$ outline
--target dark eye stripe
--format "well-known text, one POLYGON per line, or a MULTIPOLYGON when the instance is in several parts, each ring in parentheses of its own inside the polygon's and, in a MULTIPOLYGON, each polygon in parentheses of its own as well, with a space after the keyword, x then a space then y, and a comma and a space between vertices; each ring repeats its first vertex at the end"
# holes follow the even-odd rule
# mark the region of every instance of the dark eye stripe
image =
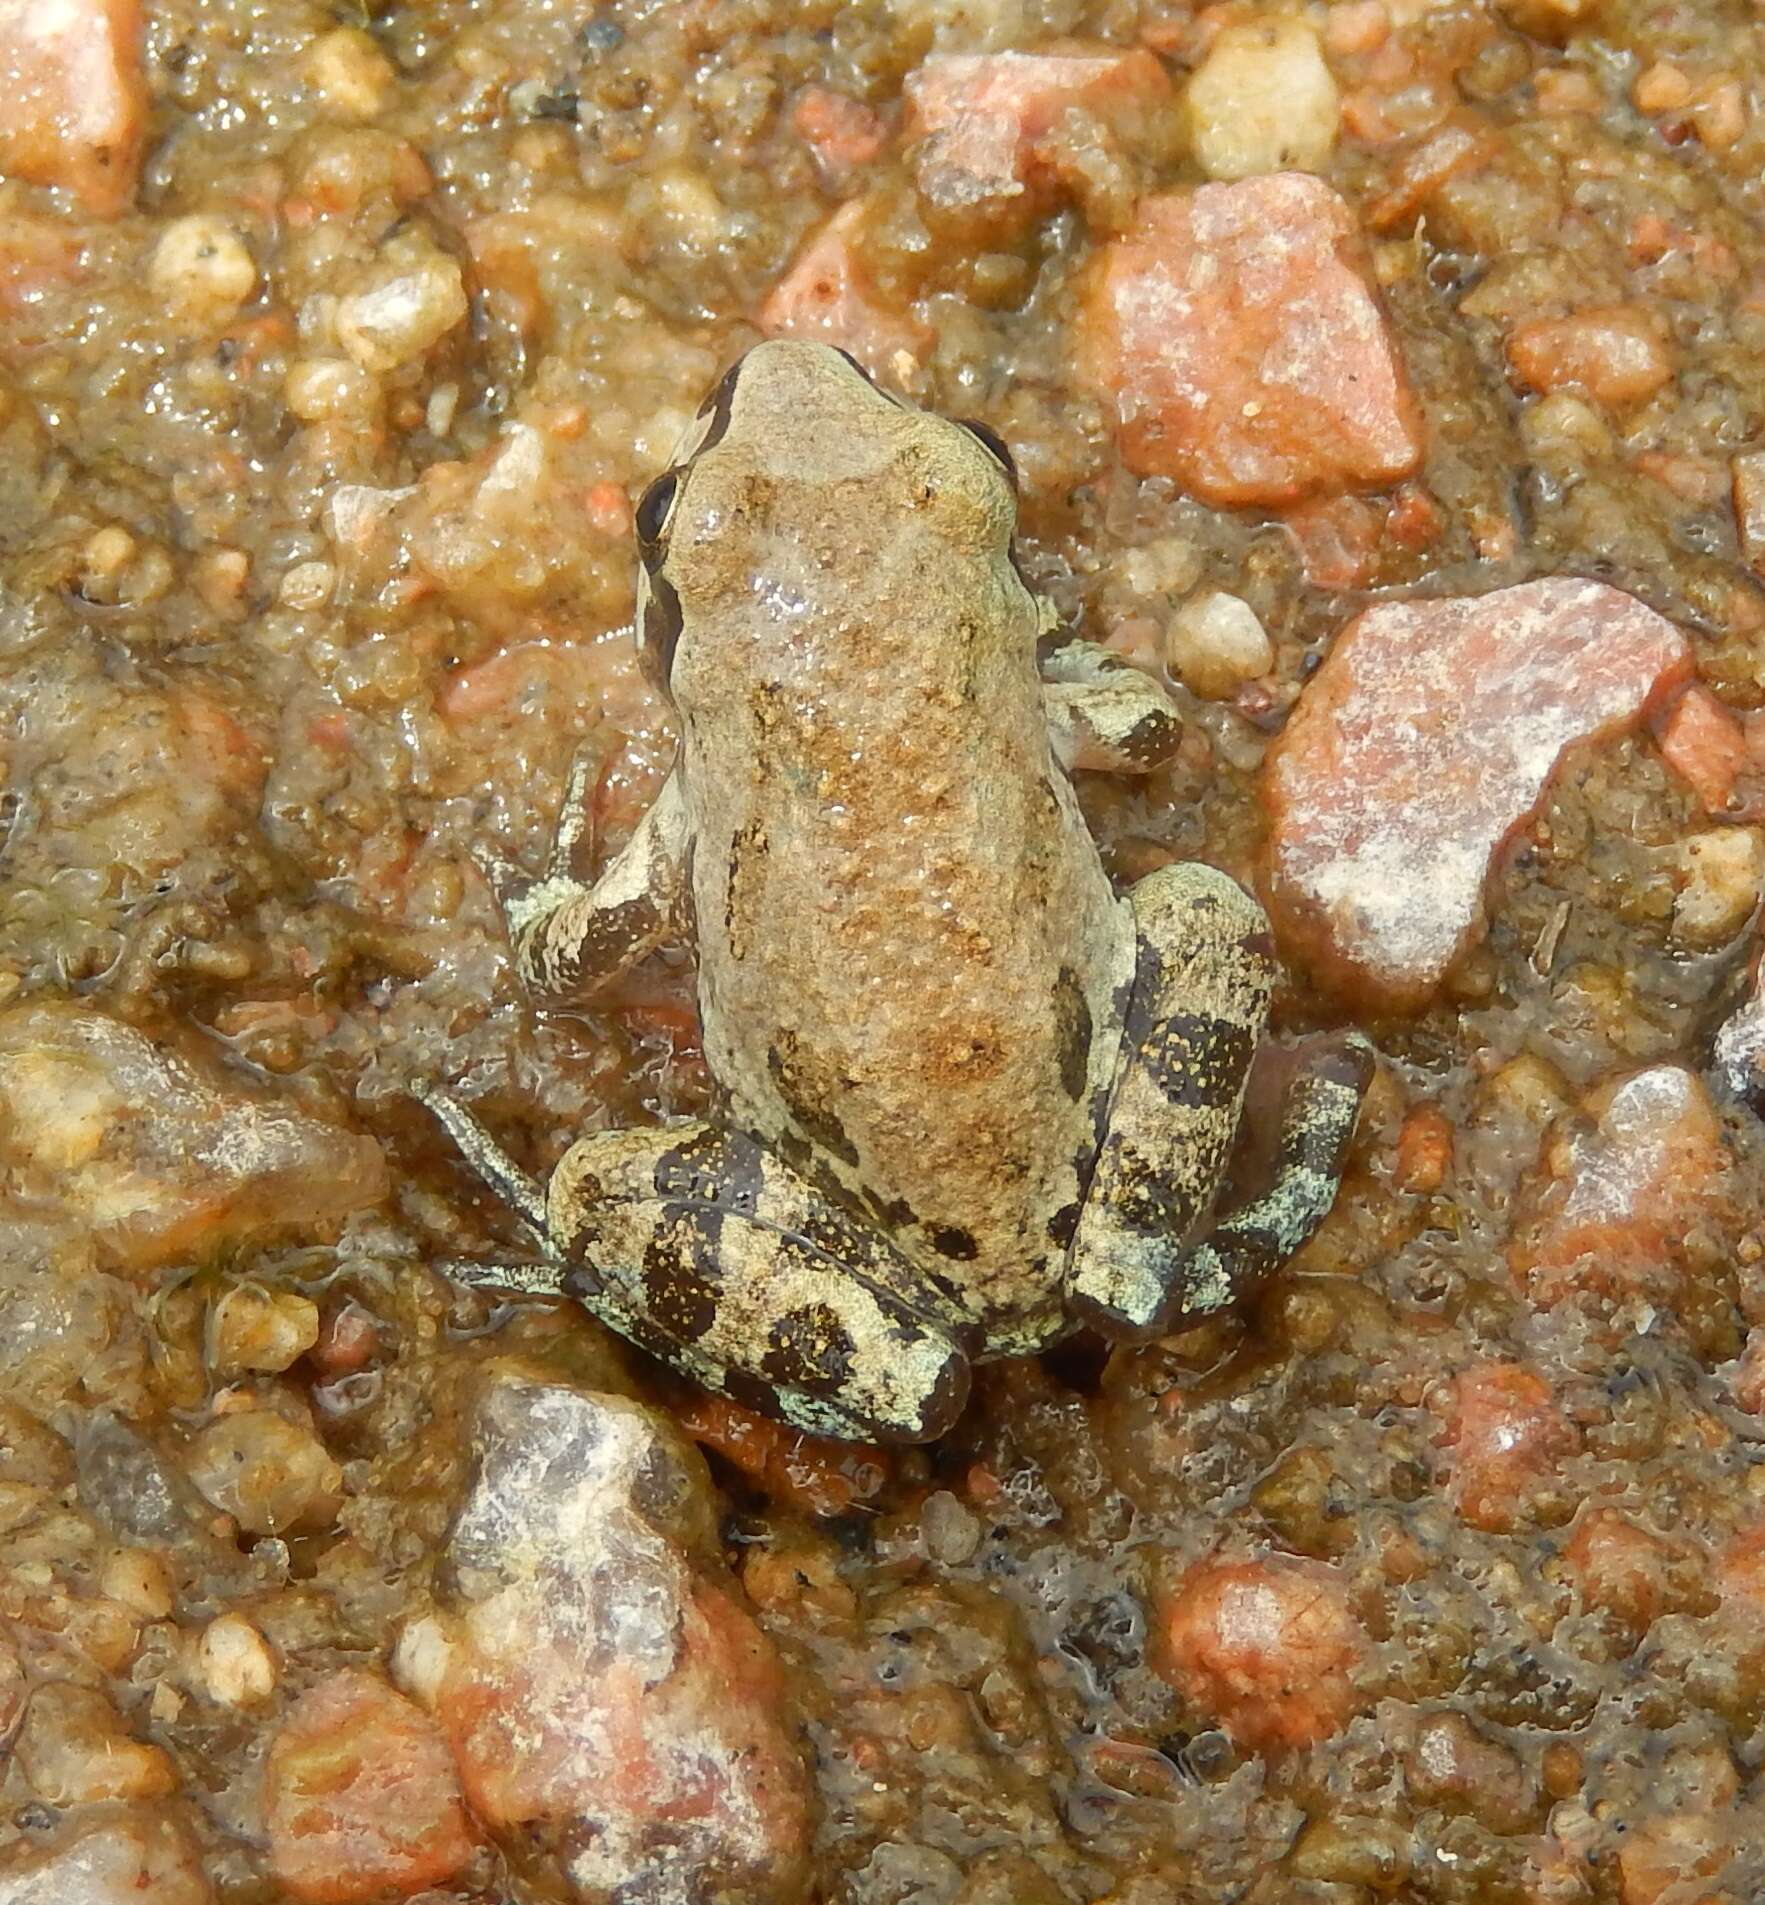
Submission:
POLYGON ((639 552, 646 566, 652 567, 659 554, 670 511, 678 490, 680 475, 679 469, 670 469, 653 481, 645 491, 634 512, 634 525, 639 552))
POLYGON ((992 454, 1006 474, 1015 493, 1019 486, 1018 469, 1009 447, 998 433, 985 423, 972 419, 960 419, 960 425, 972 434, 992 454))
POLYGON ((727 431, 735 392, 744 360, 738 358, 703 401, 697 414, 702 418, 709 416, 710 421, 693 454, 700 453, 718 443, 727 431))
POLYGON ((665 695, 668 691, 673 661, 683 627, 683 615, 676 590, 659 573, 649 572, 643 580, 638 607, 637 642, 640 663, 651 684, 665 695))

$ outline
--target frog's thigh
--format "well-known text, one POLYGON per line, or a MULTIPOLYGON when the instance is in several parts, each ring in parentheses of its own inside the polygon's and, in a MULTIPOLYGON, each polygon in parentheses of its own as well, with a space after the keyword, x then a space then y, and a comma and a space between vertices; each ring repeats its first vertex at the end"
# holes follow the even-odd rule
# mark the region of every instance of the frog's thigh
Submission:
POLYGON ((1179 1299, 1164 1326, 1174 1327, 1232 1304, 1294 1254, 1316 1229, 1333 1204, 1373 1063, 1372 1046, 1357 1034, 1348 1034, 1320 1049, 1295 1078, 1284 1097, 1274 1178, 1265 1194, 1223 1218, 1203 1242, 1185 1254, 1177 1279, 1179 1299))
POLYGON ((1116 1334, 1159 1328, 1176 1294, 1190 1236, 1209 1210, 1233 1144, 1248 1074, 1265 1021, 1276 967, 1266 918, 1259 906, 1229 877, 1203 865, 1168 866, 1142 880, 1130 893, 1138 940, 1137 970, 1105 1135, 1072 1246, 1068 1272, 1068 1299, 1073 1312, 1116 1334))
POLYGON ((954 1312, 880 1234, 827 1199, 809 1181, 747 1136, 696 1123, 655 1130, 614 1131, 582 1139, 559 1163, 547 1191, 550 1235, 570 1266, 569 1290, 608 1324, 704 1385, 807 1431, 858 1439, 922 1442, 946 1431, 967 1400, 969 1366, 954 1312))
POLYGON ((1182 715, 1159 683, 1112 651, 1089 641, 1071 640, 1048 652, 1041 659, 1044 705, 1055 755, 1064 768, 1142 774, 1162 764, 1175 752, 1182 735, 1182 715))
POLYGON ((497 854, 479 855, 503 911, 518 972, 532 992, 555 995, 586 991, 608 982, 666 940, 677 926, 685 884, 687 817, 676 774, 671 773, 625 846, 592 882, 579 877, 571 863, 580 856, 588 790, 580 773, 573 773, 561 812, 548 871, 539 879, 528 878, 497 854))

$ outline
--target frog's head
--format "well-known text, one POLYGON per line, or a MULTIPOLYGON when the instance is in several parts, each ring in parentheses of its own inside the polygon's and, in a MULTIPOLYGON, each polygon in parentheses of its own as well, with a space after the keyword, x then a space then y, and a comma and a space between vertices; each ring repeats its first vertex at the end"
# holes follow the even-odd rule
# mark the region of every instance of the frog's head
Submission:
POLYGON ((1016 514, 1016 473, 1004 444, 988 429, 920 411, 878 387, 850 354, 825 345, 783 338, 756 345, 733 365, 705 400, 667 470, 650 485, 637 507, 640 651, 651 678, 666 689, 682 646, 791 638, 792 625, 820 630, 896 617, 903 599, 963 595, 967 573, 1007 574, 1016 514))

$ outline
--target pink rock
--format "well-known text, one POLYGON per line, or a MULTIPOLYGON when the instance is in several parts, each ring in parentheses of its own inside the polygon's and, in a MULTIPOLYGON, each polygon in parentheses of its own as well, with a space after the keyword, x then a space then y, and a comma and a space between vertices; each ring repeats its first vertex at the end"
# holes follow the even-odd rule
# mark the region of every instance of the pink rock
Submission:
POLYGON ((1386 486, 1415 471, 1423 450, 1420 414, 1367 271, 1361 234, 1349 207, 1329 186, 1306 174, 1278 173, 1145 199, 1128 234, 1105 248, 1087 299, 1081 354, 1088 379, 1118 405, 1121 455, 1137 474, 1169 476, 1209 503, 1283 505, 1321 491, 1386 486))
POLYGON ((131 204, 141 167, 148 103, 141 48, 141 17, 138 0, 5 0, 0 6, 0 94, 8 103, 0 127, 0 171, 14 177, 68 189, 92 214, 117 216, 131 204))
POLYGON ((899 382, 914 369, 930 342, 931 332, 911 311, 888 299, 873 276, 865 255, 866 200, 855 199, 842 206, 827 222, 811 233, 759 309, 756 323, 767 336, 790 335, 845 348, 873 373, 899 382))
POLYGON ((774 1652, 724 1572, 702 1461, 661 1419, 626 1399, 508 1381, 488 1392, 476 1424, 477 1478, 449 1537, 448 1560, 458 1592, 450 1609, 405 1631, 396 1656, 403 1680, 430 1704, 451 1741, 469 1801, 494 1830, 517 1830, 524 1845, 549 1847, 578 1897, 717 1898, 731 1905, 795 1905, 807 1892, 808 1789, 774 1652))
POLYGON ((1692 684, 1657 723, 1658 739, 1664 759, 1689 785, 1711 816, 1740 822, 1765 819, 1765 712, 1756 711, 1740 718, 1702 684, 1692 684))
POLYGON ((1525 1193, 1509 1258, 1536 1302, 1549 1304, 1571 1290, 1593 1290, 1617 1297, 1673 1299, 1697 1250, 1718 1248, 1730 1205, 1732 1168, 1716 1113, 1697 1074, 1678 1066, 1661 1064, 1598 1088, 1584 1100, 1579 1115, 1556 1127, 1546 1141, 1541 1173, 1525 1193))
POLYGON ((1628 727, 1689 667, 1688 644, 1673 625, 1629 596, 1600 583, 1555 577, 1479 597, 1383 603, 1360 614, 1343 630, 1268 758, 1260 791, 1271 824, 1266 876, 1269 904, 1283 946, 1330 986, 1375 1009, 1412 1010, 1424 1004, 1454 962, 1486 930, 1485 883, 1499 850, 1537 807, 1566 748, 1628 727))
POLYGON ((1578 1440, 1543 1377, 1519 1363, 1491 1361, 1463 1371, 1452 1384, 1439 1443, 1445 1449, 1449 1496, 1460 1517, 1472 1526, 1494 1532, 1510 1532, 1527 1517, 1540 1490, 1554 1480, 1561 1462, 1575 1451, 1578 1440))
POLYGON ((159 1806, 108 1805, 80 1809, 44 1841, 16 1840, 0 1857, 0 1905, 213 1905, 214 1893, 202 1869, 199 1853, 178 1819, 159 1806))
POLYGON ((1191 1569, 1157 1608, 1154 1654, 1160 1673, 1243 1744, 1264 1751, 1307 1746, 1340 1730, 1365 1703, 1355 1682, 1367 1654, 1367 1636, 1353 1613, 1343 1576, 1337 1569, 1315 1562, 1273 1556, 1248 1561, 1208 1560, 1191 1569))
POLYGON ((1027 196, 1050 181, 1056 155, 1043 147, 1069 109, 1080 108, 1129 136, 1170 103, 1172 88, 1162 65, 1150 51, 1100 47, 1059 52, 940 56, 929 59, 904 83, 909 107, 908 136, 924 139, 916 162, 920 190, 935 204, 958 207, 992 199, 1027 196))
POLYGON ((478 1848, 466 1816, 454 1762, 434 1720, 372 1672, 344 1668, 316 1684, 296 1701, 271 1744, 264 1770, 265 1815, 273 1870, 280 1885, 306 1905, 353 1905, 411 1894, 444 1883, 468 1863, 478 1848))

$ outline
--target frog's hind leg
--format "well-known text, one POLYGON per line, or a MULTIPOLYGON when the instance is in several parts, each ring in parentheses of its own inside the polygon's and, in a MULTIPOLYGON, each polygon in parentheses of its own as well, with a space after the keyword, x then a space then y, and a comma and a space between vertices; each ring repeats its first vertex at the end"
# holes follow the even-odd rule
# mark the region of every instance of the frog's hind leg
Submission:
POLYGON ((608 1326, 705 1386, 810 1432, 860 1440, 923 1441, 944 1433, 965 1405, 969 1382, 968 1327, 952 1298, 913 1269, 884 1238, 751 1138, 702 1123, 598 1133, 578 1141, 561 1160, 543 1194, 462 1108, 438 1092, 421 1093, 473 1165, 541 1235, 553 1264, 521 1279, 472 1277, 575 1298, 608 1326))
POLYGON ((1178 1299, 1162 1326, 1171 1329, 1235 1303, 1297 1251, 1329 1212, 1336 1194, 1361 1103, 1374 1063, 1371 1045, 1356 1033, 1326 1044, 1293 1079, 1283 1102, 1274 1176, 1267 1192, 1222 1218, 1205 1239, 1183 1256, 1177 1280, 1178 1299))
POLYGON ((1159 683, 1108 648, 1079 638, 1046 649, 1040 657, 1044 705, 1054 754, 1064 768, 1144 774, 1174 755, 1184 731, 1181 714, 1159 683))
POLYGON ((917 1442, 942 1434, 962 1411, 969 1385, 968 1327, 953 1298, 908 1264, 877 1229, 837 1204, 777 1155, 743 1134, 694 1123, 657 1129, 617 1130, 584 1138, 561 1160, 547 1189, 551 1236, 571 1267, 571 1292, 617 1330, 708 1387, 807 1431, 859 1439, 917 1442))
POLYGON ((544 875, 534 879, 494 847, 481 847, 474 856, 490 882, 504 916, 516 968, 529 990, 541 995, 581 994, 607 983, 665 941, 676 930, 685 888, 687 821, 676 773, 671 772, 627 843, 594 880, 586 876, 592 846, 590 791, 593 755, 581 755, 573 765, 544 875))
POLYGON ((1249 1072, 1267 1016, 1276 965, 1266 917, 1254 900, 1225 875, 1202 865, 1178 865, 1148 876, 1130 894, 1138 938, 1137 971, 1107 1127, 1072 1248, 1067 1278, 1073 1312, 1114 1334, 1155 1334, 1176 1319, 1227 1306, 1300 1245, 1328 1210, 1358 1105, 1366 1057, 1296 1080, 1285 1110, 1275 1181, 1266 1195, 1224 1222, 1206 1243, 1195 1245, 1234 1146, 1249 1072))

